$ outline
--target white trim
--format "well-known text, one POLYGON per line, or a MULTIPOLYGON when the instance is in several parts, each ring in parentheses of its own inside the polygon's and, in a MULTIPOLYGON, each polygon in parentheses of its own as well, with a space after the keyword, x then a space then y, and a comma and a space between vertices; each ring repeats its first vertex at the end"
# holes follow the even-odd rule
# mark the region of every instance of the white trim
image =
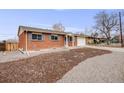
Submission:
POLYGON ((65 36, 66 40, 64 40, 65 42, 65 47, 68 47, 68 35, 65 36))

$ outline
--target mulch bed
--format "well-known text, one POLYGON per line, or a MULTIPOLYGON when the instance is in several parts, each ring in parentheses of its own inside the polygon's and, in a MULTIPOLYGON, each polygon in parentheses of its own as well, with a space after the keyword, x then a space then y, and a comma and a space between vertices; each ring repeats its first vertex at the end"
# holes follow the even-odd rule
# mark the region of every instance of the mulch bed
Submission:
POLYGON ((24 82, 33 83, 44 82, 49 83, 56 82, 57 80, 61 79, 63 75, 73 68, 73 67, 77 65, 82 61, 88 58, 93 57, 99 55, 110 53, 111 53, 110 51, 95 49, 87 48, 83 48, 81 49, 73 49, 69 51, 65 51, 61 52, 51 53, 43 54, 38 56, 25 59, 24 59, 17 61, 10 62, 4 63, 0 63, 0 82, 5 82, 5 83, 9 82, 10 83, 15 82, 13 83, 18 82, 22 83, 24 82))

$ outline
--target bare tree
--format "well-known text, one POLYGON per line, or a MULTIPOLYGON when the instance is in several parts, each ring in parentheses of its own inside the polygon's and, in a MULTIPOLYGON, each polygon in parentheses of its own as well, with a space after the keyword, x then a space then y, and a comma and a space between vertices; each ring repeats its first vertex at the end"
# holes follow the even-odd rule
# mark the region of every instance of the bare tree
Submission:
POLYGON ((116 13, 107 13, 104 11, 102 12, 101 12, 95 16, 96 23, 95 28, 96 29, 101 33, 99 34, 103 34, 106 38, 107 44, 110 44, 111 36, 111 32, 116 31, 118 31, 119 30, 118 25, 118 17, 116 13))
POLYGON ((65 31, 65 27, 60 23, 57 23, 53 25, 53 30, 57 31, 61 31, 64 32, 65 31))
POLYGON ((97 42, 98 34, 97 32, 93 32, 92 31, 91 36, 93 39, 95 44, 99 42, 97 42))

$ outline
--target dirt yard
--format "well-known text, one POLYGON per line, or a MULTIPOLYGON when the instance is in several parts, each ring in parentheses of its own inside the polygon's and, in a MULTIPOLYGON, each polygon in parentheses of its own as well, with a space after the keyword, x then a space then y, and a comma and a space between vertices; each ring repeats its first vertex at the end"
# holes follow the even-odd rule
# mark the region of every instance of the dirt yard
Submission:
POLYGON ((15 82, 25 82, 31 83, 44 82, 48 83, 52 82, 56 82, 58 80, 62 78, 62 76, 70 70, 75 66, 86 59, 92 57, 99 55, 110 53, 112 53, 109 51, 96 49, 86 48, 81 48, 79 49, 73 49, 69 51, 64 51, 53 53, 48 53, 44 54, 34 57, 24 59, 16 61, 3 63, 0 63, 0 82, 10 82, 8 83, 15 82))

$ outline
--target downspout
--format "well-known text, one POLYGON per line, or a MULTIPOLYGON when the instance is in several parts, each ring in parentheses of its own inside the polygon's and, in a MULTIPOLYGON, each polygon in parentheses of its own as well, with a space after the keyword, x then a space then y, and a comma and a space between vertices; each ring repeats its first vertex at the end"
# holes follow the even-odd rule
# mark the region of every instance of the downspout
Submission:
POLYGON ((66 47, 68 47, 68 37, 66 33, 66 35, 65 46, 66 47))
POLYGON ((27 30, 26 32, 26 45, 25 50, 27 55, 29 56, 29 52, 27 50, 27 30))
POLYGON ((26 40, 25 38, 26 42, 25 50, 27 53, 27 31, 25 29, 26 35, 25 33, 26 36, 26 40))

